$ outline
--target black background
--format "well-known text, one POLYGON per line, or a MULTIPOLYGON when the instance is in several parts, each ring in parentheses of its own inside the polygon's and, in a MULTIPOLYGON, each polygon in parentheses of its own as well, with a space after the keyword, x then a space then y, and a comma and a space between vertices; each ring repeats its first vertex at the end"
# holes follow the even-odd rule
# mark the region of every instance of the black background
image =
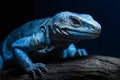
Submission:
POLYGON ((28 21, 30 21, 34 19, 38 19, 55 15, 57 13, 63 11, 70 11, 78 13, 84 13, 91 14, 94 18, 96 20, 101 24, 102 28, 102 33, 99 38, 93 40, 83 41, 76 44, 77 48, 78 47, 86 48, 90 54, 108 55, 111 56, 119 57, 120 55, 120 46, 119 48, 120 42, 120 0, 6 0, 2 1, 2 0, 0 2, 0 41, 1 41, 15 28, 23 24, 28 21))

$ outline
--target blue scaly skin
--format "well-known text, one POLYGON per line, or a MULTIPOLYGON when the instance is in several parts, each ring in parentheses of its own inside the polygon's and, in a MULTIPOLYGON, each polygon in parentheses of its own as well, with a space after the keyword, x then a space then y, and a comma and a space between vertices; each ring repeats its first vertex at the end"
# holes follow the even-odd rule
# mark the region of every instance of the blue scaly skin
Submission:
MULTIPOLYGON (((88 55, 85 49, 78 49, 74 46, 74 42, 75 43, 82 40, 91 39, 97 38, 101 32, 101 28, 100 24, 93 19, 90 15, 86 14, 79 14, 71 12, 65 11, 63 12, 61 12, 52 17, 42 19, 38 20, 34 20, 27 23, 19 27, 10 33, 10 35, 8 35, 2 43, 1 47, 0 58, 0 72, 1 72, 4 66, 4 65, 11 64, 12 61, 16 61, 27 73, 31 73, 33 76, 34 80, 36 80, 36 76, 41 76, 43 71, 48 71, 46 67, 47 66, 42 63, 33 63, 31 59, 29 57, 30 53, 35 54, 33 53, 42 54, 46 54, 46 55, 52 52, 53 52, 57 53, 54 55, 61 55, 61 58, 69 58, 77 56, 86 56, 88 55), (58 50, 61 50, 57 52, 54 52, 58 50)), ((33 58, 34 60, 34 55, 33 58)))

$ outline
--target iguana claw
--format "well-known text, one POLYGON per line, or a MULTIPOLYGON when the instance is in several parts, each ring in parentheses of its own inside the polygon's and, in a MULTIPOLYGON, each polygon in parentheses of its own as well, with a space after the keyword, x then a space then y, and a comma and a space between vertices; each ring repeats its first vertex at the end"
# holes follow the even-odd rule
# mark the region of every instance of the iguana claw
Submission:
POLYGON ((41 71, 48 72, 48 69, 45 67, 47 66, 41 63, 36 63, 32 65, 30 65, 29 68, 28 66, 26 71, 31 74, 34 80, 38 79, 37 78, 37 75, 40 76, 41 80, 42 78, 43 72, 41 71))

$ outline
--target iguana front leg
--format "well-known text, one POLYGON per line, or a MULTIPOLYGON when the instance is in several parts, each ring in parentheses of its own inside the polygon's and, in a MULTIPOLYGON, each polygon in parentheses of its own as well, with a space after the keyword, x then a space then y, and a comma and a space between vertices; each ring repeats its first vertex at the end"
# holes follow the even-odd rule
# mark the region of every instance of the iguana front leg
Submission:
POLYGON ((84 49, 75 49, 77 48, 73 45, 75 44, 70 44, 69 47, 62 52, 62 58, 67 58, 79 56, 87 56, 88 54, 86 50, 84 49))
MULTIPOLYGON (((41 74, 42 76, 42 71, 46 71, 47 72, 48 71, 45 65, 41 63, 33 63, 29 57, 28 58, 27 54, 25 50, 28 50, 36 48, 35 45, 38 44, 33 41, 36 39, 35 35, 34 37, 32 36, 28 36, 30 37, 25 37, 21 39, 18 40, 12 44, 12 48, 16 58, 21 67, 27 72, 32 74, 34 78, 34 80, 36 80, 36 74, 37 74, 42 77, 41 74)), ((37 38, 38 43, 40 40, 37 38)))

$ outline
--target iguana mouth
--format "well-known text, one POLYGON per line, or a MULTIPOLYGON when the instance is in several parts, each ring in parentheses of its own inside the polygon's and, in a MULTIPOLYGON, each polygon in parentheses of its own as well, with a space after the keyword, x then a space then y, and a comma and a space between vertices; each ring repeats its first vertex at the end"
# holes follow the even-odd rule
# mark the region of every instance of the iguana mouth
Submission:
POLYGON ((56 27, 56 31, 64 35, 70 35, 75 34, 76 36, 79 35, 84 35, 82 36, 87 35, 96 35, 96 36, 100 34, 102 32, 88 32, 76 30, 71 29, 63 28, 56 27))
POLYGON ((95 33, 89 32, 77 31, 75 31, 70 29, 68 30, 63 31, 65 32, 72 35, 75 34, 75 36, 79 35, 78 36, 80 35, 83 36, 96 35, 96 36, 100 34, 101 33, 95 33))

